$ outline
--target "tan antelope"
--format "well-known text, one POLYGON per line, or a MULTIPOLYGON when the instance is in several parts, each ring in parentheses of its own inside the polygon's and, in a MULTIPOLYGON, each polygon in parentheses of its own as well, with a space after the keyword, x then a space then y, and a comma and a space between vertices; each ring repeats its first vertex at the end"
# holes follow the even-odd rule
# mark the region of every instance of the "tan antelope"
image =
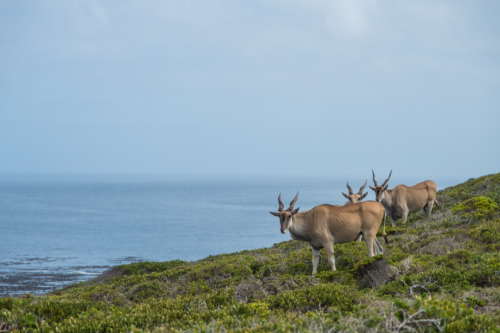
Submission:
MULTIPOLYGON (((368 193, 369 192, 363 193, 365 194, 362 193, 367 184, 367 179, 364 184, 356 194, 352 193, 354 192, 347 181, 347 187, 349 191, 349 195, 346 194, 342 192, 342 193, 349 201, 346 202, 345 205, 348 205, 357 203, 364 199, 368 193)), ((361 234, 356 241, 361 242, 362 238, 361 234)))
POLYGON ((329 263, 332 269, 336 271, 334 253, 334 244, 345 243, 353 241, 357 239, 359 235, 363 235, 366 243, 369 256, 383 253, 383 249, 377 240, 376 235, 384 215, 384 207, 379 203, 373 201, 369 202, 363 202, 354 205, 336 206, 325 204, 317 206, 308 211, 299 213, 299 208, 294 209, 294 205, 298 198, 298 193, 292 201, 288 209, 284 210, 284 206, 281 200, 281 192, 278 198, 279 206, 278 212, 271 212, 269 213, 280 218, 281 230, 283 234, 289 229, 292 239, 308 242, 312 248, 313 275, 316 273, 320 255, 320 249, 324 248, 327 254, 329 263))
POLYGON ((354 204, 359 202, 367 196, 368 192, 364 193, 365 194, 362 193, 367 184, 367 182, 366 180, 363 186, 362 186, 358 192, 359 193, 354 194, 352 188, 350 187, 348 181, 347 183, 347 187, 349 191, 349 195, 346 194, 342 192, 342 193, 349 201, 345 203, 345 205, 354 204))
POLYGON ((430 217, 434 202, 439 209, 440 207, 436 198, 437 185, 434 182, 429 180, 422 182, 410 187, 405 185, 398 185, 389 190, 387 184, 391 177, 392 171, 382 185, 377 184, 373 170, 372 171, 375 188, 369 186, 376 193, 376 201, 381 203, 385 208, 386 214, 391 217, 393 227, 397 227, 397 220, 401 217, 402 223, 406 223, 407 219, 408 213, 416 212, 422 209, 430 217))

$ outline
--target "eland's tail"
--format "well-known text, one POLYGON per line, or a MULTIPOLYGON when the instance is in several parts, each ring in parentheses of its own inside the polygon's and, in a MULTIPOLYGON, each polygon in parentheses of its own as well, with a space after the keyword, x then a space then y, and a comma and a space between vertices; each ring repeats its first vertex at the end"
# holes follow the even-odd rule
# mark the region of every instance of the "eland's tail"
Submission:
POLYGON ((442 209, 441 208, 437 200, 438 199, 434 199, 434 202, 438 209, 442 209))

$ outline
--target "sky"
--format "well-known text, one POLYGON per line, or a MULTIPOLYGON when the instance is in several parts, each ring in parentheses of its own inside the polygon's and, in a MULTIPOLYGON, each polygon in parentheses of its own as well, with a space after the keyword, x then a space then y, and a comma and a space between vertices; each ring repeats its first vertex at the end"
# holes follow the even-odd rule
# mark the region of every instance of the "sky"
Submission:
POLYGON ((430 179, 437 177, 475 177, 500 171, 500 1, 265 0, 246 1, 190 0, 175 1, 83 0, 6 0, 0 1, 0 174, 195 174, 292 176, 359 176, 367 179, 373 170, 386 175, 391 169, 400 176, 430 179))

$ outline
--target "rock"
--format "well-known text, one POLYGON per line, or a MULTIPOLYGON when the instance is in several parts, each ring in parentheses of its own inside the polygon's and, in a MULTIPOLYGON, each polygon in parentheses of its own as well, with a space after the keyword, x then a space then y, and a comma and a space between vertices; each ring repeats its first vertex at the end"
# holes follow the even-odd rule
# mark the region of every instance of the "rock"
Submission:
POLYGON ((366 286, 371 288, 375 288, 380 286, 384 284, 388 281, 390 277, 390 273, 387 258, 383 255, 377 255, 366 260, 358 264, 354 268, 355 272, 361 279, 361 283, 366 286))

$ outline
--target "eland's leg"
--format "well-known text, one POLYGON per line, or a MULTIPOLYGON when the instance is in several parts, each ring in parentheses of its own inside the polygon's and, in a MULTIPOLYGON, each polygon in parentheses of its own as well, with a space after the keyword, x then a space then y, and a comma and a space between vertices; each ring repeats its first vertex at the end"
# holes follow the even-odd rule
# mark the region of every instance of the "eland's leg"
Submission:
POLYGON ((396 228, 397 226, 397 219, 394 219, 391 215, 391 219, 393 228, 396 228))
POLYGON ((376 237, 375 237, 374 241, 375 247, 375 252, 378 254, 383 254, 383 249, 379 242, 378 241, 376 237))
POLYGON ((403 211, 401 218, 402 222, 402 224, 405 224, 407 221, 407 219, 409 211, 406 209, 407 210, 403 211))
POLYGON ((374 240, 372 240, 376 237, 374 236, 371 237, 365 234, 364 237, 367 246, 367 250, 370 258, 371 257, 374 255, 374 240))
POLYGON ((313 270, 312 274, 314 274, 317 272, 317 268, 319 263, 320 255, 320 249, 315 249, 313 246, 312 251, 312 256, 313 270))
POLYGON ((356 241, 359 242, 363 241, 362 240, 362 234, 360 234, 356 241))
POLYGON ((427 212, 426 212, 429 217, 431 216, 432 210, 434 203, 434 199, 432 200, 427 202, 426 207, 427 205, 427 212))
POLYGON ((328 261, 333 271, 335 271, 336 270, 334 254, 334 247, 333 242, 331 243, 324 246, 324 247, 328 257, 328 261))

